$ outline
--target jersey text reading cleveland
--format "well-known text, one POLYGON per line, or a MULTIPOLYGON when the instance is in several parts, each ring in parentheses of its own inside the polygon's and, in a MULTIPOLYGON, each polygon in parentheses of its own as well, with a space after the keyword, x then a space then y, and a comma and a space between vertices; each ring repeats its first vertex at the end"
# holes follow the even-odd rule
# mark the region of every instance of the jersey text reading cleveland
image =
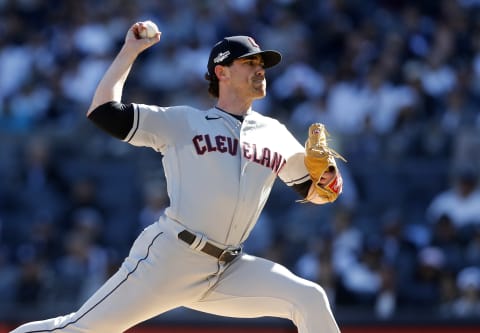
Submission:
MULTIPOLYGON (((207 134, 203 135, 196 135, 192 140, 196 151, 200 156, 208 152, 214 152, 227 153, 233 156, 237 155, 239 144, 238 139, 219 135, 212 137, 207 134)), ((282 155, 277 152, 273 152, 267 147, 258 150, 256 144, 251 144, 244 141, 241 147, 243 157, 249 160, 271 169, 277 174, 286 162, 282 155)))

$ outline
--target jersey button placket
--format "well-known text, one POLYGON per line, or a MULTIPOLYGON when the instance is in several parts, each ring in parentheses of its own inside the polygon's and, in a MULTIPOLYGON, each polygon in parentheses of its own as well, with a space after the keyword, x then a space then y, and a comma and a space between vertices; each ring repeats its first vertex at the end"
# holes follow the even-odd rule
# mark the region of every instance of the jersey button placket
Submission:
POLYGON ((245 179, 244 175, 245 173, 245 169, 249 161, 244 157, 244 149, 243 144, 245 136, 245 132, 242 127, 242 123, 235 118, 232 122, 228 121, 234 128, 236 133, 239 139, 239 148, 240 168, 238 176, 239 178, 239 184, 237 196, 237 203, 236 203, 229 230, 226 239, 226 243, 229 244, 238 242, 240 239, 238 230, 244 215, 244 207, 245 183, 244 185, 245 179))

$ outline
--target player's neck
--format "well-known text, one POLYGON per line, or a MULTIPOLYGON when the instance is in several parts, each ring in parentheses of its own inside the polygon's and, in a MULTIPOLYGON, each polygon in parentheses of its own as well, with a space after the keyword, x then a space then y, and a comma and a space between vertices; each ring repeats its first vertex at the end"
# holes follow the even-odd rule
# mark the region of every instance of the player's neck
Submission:
POLYGON ((235 99, 231 99, 219 98, 216 107, 220 109, 225 112, 235 115, 242 116, 246 115, 251 109, 252 105, 252 101, 243 101, 235 99))
POLYGON ((242 115, 233 114, 217 106, 215 106, 216 109, 221 111, 237 119, 242 122, 243 122, 245 115, 242 114, 242 115))

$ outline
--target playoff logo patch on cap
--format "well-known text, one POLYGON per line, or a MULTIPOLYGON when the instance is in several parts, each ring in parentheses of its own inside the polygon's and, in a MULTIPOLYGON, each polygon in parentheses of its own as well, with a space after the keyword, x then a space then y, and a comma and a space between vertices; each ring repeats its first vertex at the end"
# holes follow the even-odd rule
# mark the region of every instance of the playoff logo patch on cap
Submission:
POLYGON ((220 52, 213 60, 214 63, 219 63, 223 61, 231 54, 230 51, 226 51, 224 52, 220 52))

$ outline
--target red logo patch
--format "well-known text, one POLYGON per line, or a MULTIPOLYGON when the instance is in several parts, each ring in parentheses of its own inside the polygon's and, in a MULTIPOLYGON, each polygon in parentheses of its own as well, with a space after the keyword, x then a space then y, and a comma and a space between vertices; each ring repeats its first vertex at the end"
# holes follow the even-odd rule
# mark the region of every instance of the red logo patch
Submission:
POLYGON ((256 42, 252 37, 248 37, 249 42, 255 47, 258 48, 260 48, 258 44, 256 42))

